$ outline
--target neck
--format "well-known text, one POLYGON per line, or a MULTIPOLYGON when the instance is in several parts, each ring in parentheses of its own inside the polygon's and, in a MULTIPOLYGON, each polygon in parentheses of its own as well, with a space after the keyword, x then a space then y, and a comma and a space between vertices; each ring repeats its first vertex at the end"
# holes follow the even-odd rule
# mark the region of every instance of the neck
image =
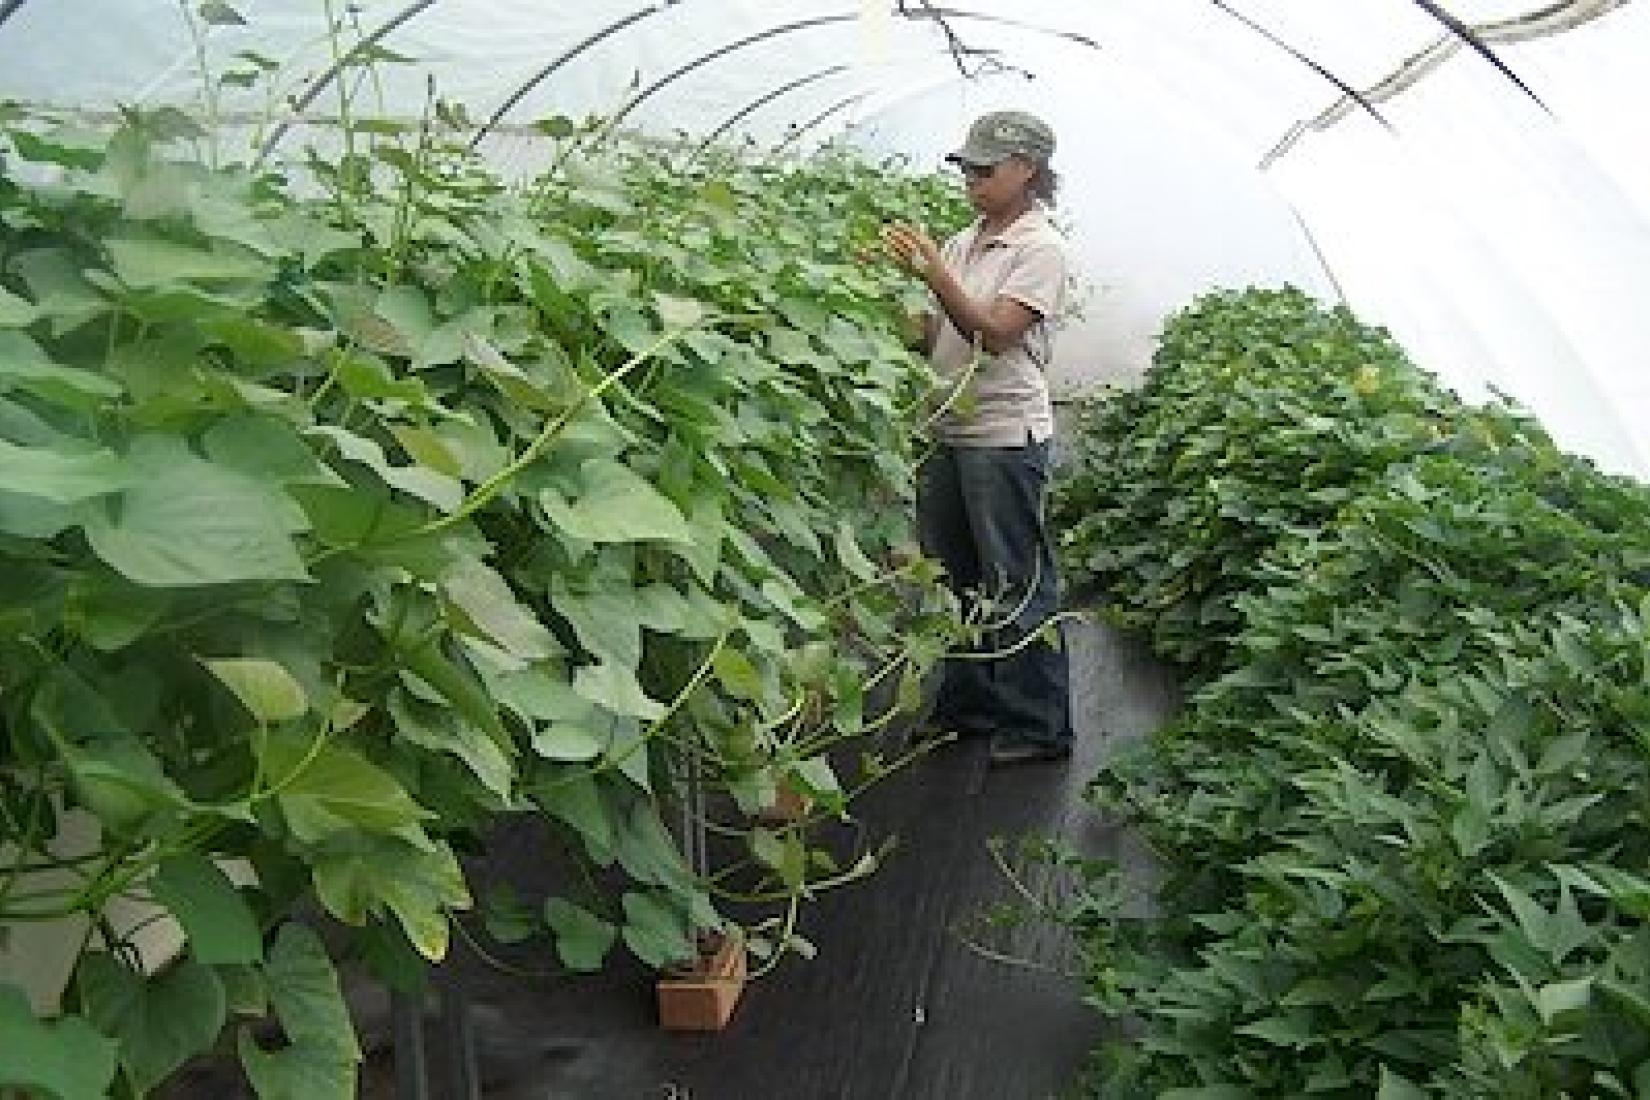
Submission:
POLYGON ((1034 204, 1029 196, 1022 196, 1018 201, 1002 210, 984 213, 982 217, 982 230, 987 233, 999 232, 1007 227, 1032 208, 1034 204))

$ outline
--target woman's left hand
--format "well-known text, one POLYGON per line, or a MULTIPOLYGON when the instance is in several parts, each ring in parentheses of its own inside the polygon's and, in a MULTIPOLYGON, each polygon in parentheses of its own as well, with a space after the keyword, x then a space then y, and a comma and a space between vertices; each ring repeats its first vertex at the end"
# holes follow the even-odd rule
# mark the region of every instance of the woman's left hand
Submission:
POLYGON ((942 265, 940 249, 933 239, 920 229, 907 224, 898 223, 884 227, 882 234, 883 242, 897 263, 904 269, 926 280, 942 265))

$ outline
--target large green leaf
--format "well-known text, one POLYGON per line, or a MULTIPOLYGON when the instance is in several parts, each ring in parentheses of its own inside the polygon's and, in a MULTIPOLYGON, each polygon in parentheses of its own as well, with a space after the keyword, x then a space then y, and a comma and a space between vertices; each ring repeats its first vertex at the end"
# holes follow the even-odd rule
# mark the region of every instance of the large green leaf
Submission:
POLYGON ((188 938, 190 953, 200 963, 215 965, 248 963, 262 960, 263 952, 258 926, 247 900, 217 865, 199 853, 183 853, 164 861, 148 884, 155 898, 175 916, 188 938))
POLYGON ((666 714, 666 707, 648 696, 632 670, 609 662, 582 667, 575 672, 574 689, 580 696, 616 715, 635 717, 647 721, 657 720, 666 714))
POLYGON ((243 1069, 259 1100, 357 1100, 357 1062, 339 1057, 335 1052, 311 1043, 295 1043, 274 1051, 267 1051, 259 1047, 249 1028, 242 1028, 237 1037, 237 1045, 243 1069))
POLYGON ((307 528, 308 520, 278 486, 196 457, 179 438, 150 435, 137 439, 125 458, 128 486, 116 500, 89 503, 83 523, 92 548, 107 564, 137 583, 162 587, 219 584, 255 580, 295 580, 308 578, 292 535, 307 528))
POLYGON ((105 1095, 117 1072, 118 1042, 99 1033, 81 1016, 70 1016, 54 1021, 37 1020, 25 996, 12 985, 0 984, 0 1055, 0 1086, 37 1090, 53 1100, 94 1100, 105 1095))
POLYGON ((249 1030, 243 1029, 238 1038, 242 1063, 261 1100, 352 1100, 356 1094, 356 1069, 361 1053, 335 971, 318 936, 305 926, 290 922, 280 929, 265 967, 269 997, 290 1045, 272 1053, 260 1049, 249 1030))
POLYGON ((314 845, 338 834, 375 833, 422 838, 417 824, 433 815, 418 805, 393 776, 331 738, 316 747, 312 736, 286 729, 264 738, 262 765, 265 778, 273 787, 284 818, 296 839, 314 845))
POLYGON ((334 967, 319 936, 306 926, 291 921, 281 927, 272 946, 265 967, 269 997, 287 1038, 295 1043, 312 1045, 334 1053, 344 1060, 358 1061, 361 1053, 334 967))
POLYGON ((515 658, 530 662, 559 655, 564 651, 551 632, 529 607, 525 606, 498 573, 476 558, 461 558, 453 563, 441 584, 443 595, 461 615, 461 624, 468 632, 484 637, 515 658))
POLYGON ((282 485, 344 485, 343 479, 319 460, 312 449, 292 425, 274 416, 248 414, 229 417, 219 421, 204 435, 202 441, 205 454, 213 462, 258 478, 277 482, 282 485))
POLYGON ((468 909, 472 902, 457 861, 445 843, 426 849, 379 836, 323 853, 314 864, 314 880, 320 901, 339 919, 358 926, 387 907, 395 915, 411 942, 426 959, 439 962, 446 954, 449 936, 448 909, 468 909))
POLYGON ((659 969, 691 962, 697 953, 687 918, 671 904, 668 895, 651 892, 626 891, 622 898, 625 920, 623 935, 626 944, 640 961, 649 966, 659 969))
POLYGON ((566 535, 591 543, 645 542, 650 541, 691 542, 693 536, 683 515, 676 505, 624 463, 611 459, 598 458, 587 461, 580 470, 579 490, 571 502, 549 488, 542 493, 539 501, 554 524, 566 535))
POLYGON ((120 1059, 128 1080, 140 1095, 155 1087, 188 1059, 208 1048, 216 1039, 227 1019, 225 991, 212 969, 188 958, 155 975, 147 976, 135 972, 111 956, 102 953, 85 956, 79 968, 78 985, 86 1013, 101 1030, 120 1039, 120 1059))
POLYGON ((586 909, 562 898, 552 897, 545 901, 544 918, 554 933, 558 957, 566 967, 574 971, 591 972, 599 970, 617 938, 618 930, 613 924, 597 916, 586 909))
POLYGON ((211 251, 160 239, 109 239, 104 242, 115 275, 133 289, 167 288, 185 282, 215 283, 220 282, 265 279, 274 269, 254 254, 232 250, 211 251))
POLYGON ((598 865, 607 866, 615 859, 615 828, 598 778, 584 767, 560 766, 549 770, 549 774, 530 789, 530 793, 543 810, 575 831, 583 842, 588 857, 598 865))
POLYGON ((221 658, 202 661, 206 668, 233 693, 251 715, 260 723, 276 723, 300 718, 308 712, 309 704, 306 692, 289 671, 276 661, 258 658, 221 658))
POLYGON ((634 588, 616 583, 589 592, 575 593, 561 576, 556 576, 552 588, 552 603, 557 613, 571 626, 581 645, 594 657, 627 668, 635 668, 640 664, 642 652, 641 624, 634 588))
POLYGON ((129 484, 130 472, 117 455, 105 449, 65 452, 39 447, 19 446, 0 439, 0 491, 60 504, 74 504, 119 492, 129 484))

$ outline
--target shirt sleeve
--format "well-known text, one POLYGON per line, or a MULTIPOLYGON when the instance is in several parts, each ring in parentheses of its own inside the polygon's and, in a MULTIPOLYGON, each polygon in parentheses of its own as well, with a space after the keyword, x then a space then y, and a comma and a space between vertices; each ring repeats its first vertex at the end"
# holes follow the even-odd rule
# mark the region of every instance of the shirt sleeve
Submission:
POLYGON ((1014 258, 997 295, 1017 301, 1046 319, 1058 315, 1065 293, 1068 264, 1065 248, 1058 242, 1039 241, 1022 248, 1014 258))

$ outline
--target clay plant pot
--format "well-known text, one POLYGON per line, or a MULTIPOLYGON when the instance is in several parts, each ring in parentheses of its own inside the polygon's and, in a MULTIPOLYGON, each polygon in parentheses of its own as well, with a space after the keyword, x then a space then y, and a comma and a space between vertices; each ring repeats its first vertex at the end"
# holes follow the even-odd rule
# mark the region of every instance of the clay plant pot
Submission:
POLYGON ((683 1031, 719 1031, 726 1027, 740 999, 747 978, 747 951, 743 937, 737 933, 708 933, 700 936, 699 957, 693 963, 665 972, 656 983, 660 1026, 666 1030, 683 1031))

